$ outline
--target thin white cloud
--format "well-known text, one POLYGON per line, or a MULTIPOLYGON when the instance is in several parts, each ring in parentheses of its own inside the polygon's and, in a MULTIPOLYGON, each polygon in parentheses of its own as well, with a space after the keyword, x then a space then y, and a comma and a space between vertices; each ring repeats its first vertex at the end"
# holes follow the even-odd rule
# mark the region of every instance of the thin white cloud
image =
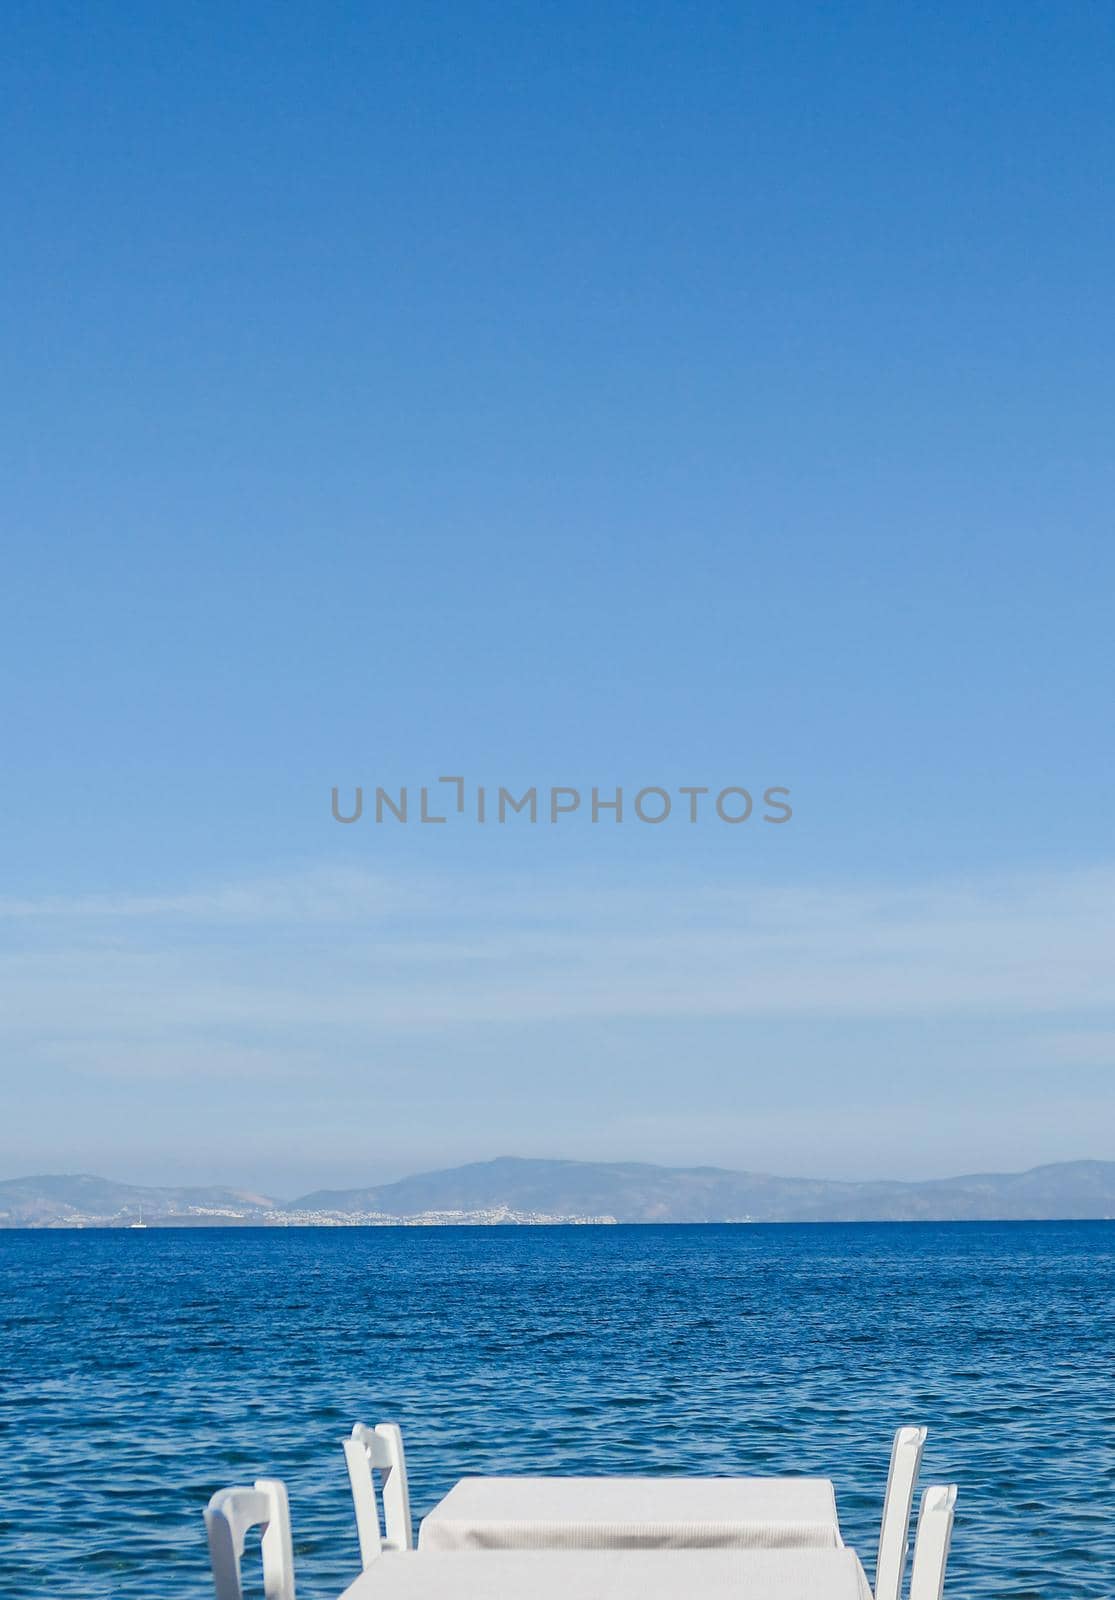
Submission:
POLYGON ((375 914, 413 910, 420 895, 417 884, 403 884, 372 873, 316 869, 277 878, 263 878, 177 893, 94 894, 78 896, 0 897, 0 922, 92 923, 105 924, 163 920, 183 924, 228 924, 273 923, 284 920, 334 923, 375 914))
POLYGON ((1076 1065, 1092 1065, 1115 1068, 1115 1028, 1101 1031, 1077 1030, 1055 1034, 1042 1042, 1051 1059, 1076 1065))
POLYGON ((1087 873, 1043 874, 941 885, 731 889, 693 885, 635 891, 594 883, 547 888, 472 879, 446 883, 358 873, 318 872, 179 895, 140 895, 0 903, 0 915, 21 945, 0 956, 0 1037, 96 1062, 151 1059, 160 1073, 199 1070, 220 1051, 229 1072, 252 1075, 266 1057, 329 1041, 475 1025, 596 1019, 1047 1018, 1061 1021, 1056 1060, 1099 1060, 1107 1045, 1071 1047, 1085 1023, 1101 1041, 1115 1005, 1115 873, 1105 867, 1087 873))

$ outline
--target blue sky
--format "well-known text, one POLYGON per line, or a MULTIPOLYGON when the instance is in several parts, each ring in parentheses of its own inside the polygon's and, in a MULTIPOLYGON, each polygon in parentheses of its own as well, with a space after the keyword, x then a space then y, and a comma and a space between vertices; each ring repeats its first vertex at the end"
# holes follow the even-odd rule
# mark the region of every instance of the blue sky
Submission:
POLYGON ((90 1169, 140 1179, 242 1180, 288 1192, 509 1152, 705 1162, 832 1176, 921 1175, 1114 1153, 1112 482, 1111 14, 1096 6, 464 5, 10 6, 5 17, 4 562, 0 939, 1 1172, 90 1169), (450 772, 487 785, 790 787, 791 824, 525 827, 337 827, 329 788, 430 783, 450 772))

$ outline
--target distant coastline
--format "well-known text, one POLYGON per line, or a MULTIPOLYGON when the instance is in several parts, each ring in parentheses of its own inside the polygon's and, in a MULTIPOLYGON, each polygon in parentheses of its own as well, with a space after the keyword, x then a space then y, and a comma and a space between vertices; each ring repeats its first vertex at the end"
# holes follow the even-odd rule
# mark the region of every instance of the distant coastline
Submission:
POLYGON ((639 1223, 712 1223, 1110 1220, 1115 1218, 1115 1162, 1085 1160, 1044 1165, 1018 1173, 972 1175, 921 1181, 876 1180, 857 1183, 787 1178, 713 1167, 679 1168, 639 1164, 501 1158, 354 1190, 323 1190, 288 1201, 246 1190, 214 1186, 161 1187, 126 1184, 89 1175, 45 1175, 0 1181, 0 1228, 193 1227, 609 1225, 639 1223))

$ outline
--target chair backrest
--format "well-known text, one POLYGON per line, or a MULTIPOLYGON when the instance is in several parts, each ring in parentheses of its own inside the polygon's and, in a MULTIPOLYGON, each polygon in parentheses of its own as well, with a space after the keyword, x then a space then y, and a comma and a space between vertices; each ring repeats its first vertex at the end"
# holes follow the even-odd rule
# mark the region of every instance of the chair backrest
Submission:
POLYGON ((214 1493, 204 1514, 217 1600, 243 1600, 240 1563, 248 1530, 257 1525, 263 1528, 261 1543, 265 1600, 295 1600, 292 1536, 287 1491, 280 1480, 257 1480, 252 1487, 233 1487, 214 1493))
POLYGON ((875 1577, 874 1600, 900 1600, 908 1550, 909 1525, 914 1491, 927 1431, 924 1427, 901 1427, 894 1435, 884 1502, 875 1577))
POLYGON ((383 1550, 409 1550, 414 1547, 408 1485, 402 1436, 398 1425, 382 1423, 372 1428, 357 1422, 353 1427, 351 1436, 343 1441, 355 1510, 362 1566, 366 1569, 383 1550), (375 1472, 381 1473, 384 1521, 381 1525, 375 1481, 375 1472))
POLYGON ((952 1531, 957 1490, 956 1485, 926 1487, 922 1496, 916 1534, 910 1588, 910 1600, 941 1600, 952 1531))

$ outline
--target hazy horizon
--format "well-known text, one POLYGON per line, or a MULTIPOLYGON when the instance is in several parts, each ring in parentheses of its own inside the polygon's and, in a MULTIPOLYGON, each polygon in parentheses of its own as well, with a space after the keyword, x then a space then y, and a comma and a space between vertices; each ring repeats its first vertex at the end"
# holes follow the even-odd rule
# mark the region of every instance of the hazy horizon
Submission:
POLYGON ((342 865, 167 894, 0 899, 0 920, 22 947, 8 958, 7 1058, 19 1081, 19 1100, 0 1145, 4 1170, 125 1169, 140 1181, 233 1181, 292 1191, 370 1181, 482 1158, 497 1150, 857 1178, 1019 1169, 1079 1156, 1106 1129, 1113 1030, 1097 1024, 1115 953, 1115 874, 1049 871, 917 882, 719 884, 685 865, 650 865, 641 872, 565 873, 524 915, 522 878, 489 862, 488 873, 342 865))
POLYGON ((718 1171, 798 1181, 826 1183, 861 1183, 884 1182, 914 1184, 982 1177, 1011 1177, 1050 1166, 1109 1164, 1111 1159, 1084 1155, 1012 1170, 978 1167, 959 1172, 933 1172, 879 1173, 872 1176, 839 1175, 823 1172, 783 1172, 706 1162, 642 1161, 635 1157, 615 1160, 558 1155, 527 1157, 505 1152, 445 1165, 418 1167, 399 1172, 367 1175, 343 1182, 324 1176, 289 1193, 274 1185, 248 1183, 230 1176, 199 1181, 188 1177, 136 1178, 117 1171, 94 1171, 89 1168, 54 1171, 0 1172, 0 1183, 48 1179, 74 1179, 88 1177, 141 1188, 222 1188, 260 1194, 284 1203, 320 1191, 341 1191, 385 1186, 405 1179, 432 1176, 472 1166, 484 1167, 504 1161, 583 1164, 593 1166, 642 1166, 661 1171, 718 1171))

